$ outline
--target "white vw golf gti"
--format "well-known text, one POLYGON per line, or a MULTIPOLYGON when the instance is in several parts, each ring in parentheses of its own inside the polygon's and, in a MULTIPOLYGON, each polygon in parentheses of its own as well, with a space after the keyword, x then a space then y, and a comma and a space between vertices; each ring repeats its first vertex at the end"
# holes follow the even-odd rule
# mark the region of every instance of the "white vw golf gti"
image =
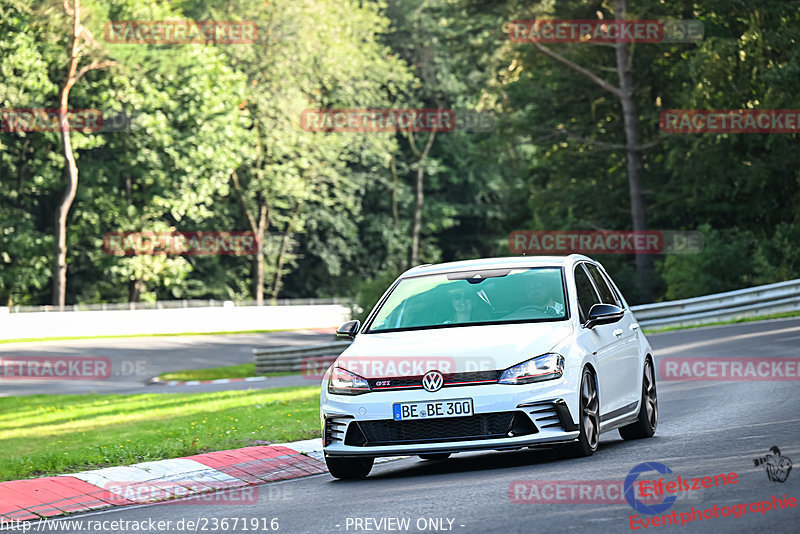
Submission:
POLYGON ((486 259, 414 267, 400 276, 385 293, 362 325, 356 320, 340 326, 337 336, 354 340, 327 371, 322 381, 321 414, 325 458, 330 472, 336 478, 362 478, 368 475, 377 456, 418 455, 424 459, 443 459, 455 452, 510 449, 558 444, 571 456, 590 456, 598 446, 599 434, 616 429, 625 440, 653 436, 657 423, 657 397, 652 351, 622 294, 600 264, 584 255, 561 257, 521 257, 486 259))

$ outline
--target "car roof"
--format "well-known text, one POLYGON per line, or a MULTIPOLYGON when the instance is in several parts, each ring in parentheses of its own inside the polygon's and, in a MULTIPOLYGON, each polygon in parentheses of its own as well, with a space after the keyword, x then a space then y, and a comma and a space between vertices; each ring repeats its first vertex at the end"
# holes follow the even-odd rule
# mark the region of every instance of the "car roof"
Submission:
POLYGON ((520 268, 531 267, 562 267, 571 265, 580 260, 589 261, 595 261, 590 258, 579 254, 573 254, 566 256, 519 256, 492 258, 485 258, 436 264, 427 264, 414 267, 405 272, 401 277, 407 277, 454 272, 485 269, 520 268))

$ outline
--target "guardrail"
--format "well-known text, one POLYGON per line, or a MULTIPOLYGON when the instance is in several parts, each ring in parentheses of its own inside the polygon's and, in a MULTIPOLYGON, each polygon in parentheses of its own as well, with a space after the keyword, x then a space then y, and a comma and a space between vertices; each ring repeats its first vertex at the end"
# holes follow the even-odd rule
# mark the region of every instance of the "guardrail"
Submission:
POLYGON ((337 341, 332 343, 304 346, 268 348, 257 348, 253 349, 255 365, 257 374, 276 372, 303 372, 308 371, 309 374, 323 374, 327 367, 350 345, 351 341, 337 341))
POLYGON ((658 328, 697 325, 800 310, 800 279, 693 298, 631 307, 639 323, 646 328, 658 328))
MULTIPOLYGON (((77 304, 66 306, 63 312, 92 311, 116 311, 172 309, 234 307, 252 307, 259 306, 255 300, 245 301, 223 301, 211 299, 185 299, 181 300, 144 302, 108 303, 86 304, 77 304)), ((261 306, 291 306, 348 305, 352 302, 347 299, 336 297, 330 298, 302 298, 280 299, 266 299, 261 306)), ((0 312, 13 313, 60 312, 59 308, 51 305, 31 306, 23 306, 15 305, 10 307, 0 307, 0 312)))

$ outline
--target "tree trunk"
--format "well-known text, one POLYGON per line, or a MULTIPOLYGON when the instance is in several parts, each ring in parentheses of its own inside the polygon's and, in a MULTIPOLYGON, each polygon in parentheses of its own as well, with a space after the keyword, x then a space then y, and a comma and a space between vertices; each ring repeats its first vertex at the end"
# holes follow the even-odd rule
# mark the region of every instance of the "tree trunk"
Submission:
POLYGON ((264 249, 265 245, 264 240, 268 226, 268 219, 269 207, 265 198, 260 195, 256 195, 256 205, 259 211, 259 219, 257 221, 249 209, 247 201, 236 171, 232 171, 231 177, 237 197, 241 205, 251 230, 256 239, 256 252, 253 258, 252 263, 253 274, 252 281, 252 293, 258 306, 262 306, 264 301, 264 249))
POLYGON ((66 165, 67 186, 60 203, 57 208, 56 213, 55 231, 56 235, 55 246, 55 262, 53 276, 53 305, 63 310, 65 305, 66 283, 67 268, 66 263, 67 248, 66 237, 66 229, 68 213, 76 195, 78 182, 78 169, 73 155, 69 129, 65 128, 66 116, 66 101, 68 97, 68 89, 62 92, 62 130, 61 134, 63 151, 66 165))
POLYGON ((131 303, 138 303, 140 299, 141 293, 143 286, 141 280, 137 279, 133 279, 128 281, 128 291, 129 295, 128 300, 131 303))
POLYGON ((285 261, 289 239, 293 231, 294 224, 300 212, 303 203, 302 201, 298 203, 282 237, 278 257, 276 263, 276 274, 273 285, 271 297, 271 300, 276 301, 281 288, 282 276, 282 271, 285 261))
POLYGON ((412 244, 410 256, 410 267, 416 266, 419 262, 419 243, 420 239, 422 210, 424 205, 424 165, 431 148, 437 131, 433 130, 429 135, 428 140, 424 149, 420 154, 417 150, 410 130, 409 133, 409 139, 412 149, 418 157, 418 164, 416 184, 416 202, 412 228, 412 244))
POLYGON ((252 290, 256 301, 256 306, 262 306, 264 302, 264 263, 263 240, 259 235, 257 248, 257 252, 253 259, 253 267, 254 273, 252 290))
MULTIPOLYGON (((633 78, 631 70, 629 47, 628 43, 615 43, 617 68, 619 79, 620 99, 623 112, 623 121, 626 138, 626 157, 631 213, 633 230, 639 232, 647 230, 645 205, 642 181, 643 168, 641 142, 638 121, 637 107, 635 102, 633 78)), ((651 290, 651 281, 653 264, 652 257, 648 254, 636 254, 635 258, 637 282, 640 300, 648 302, 652 299, 651 290)), ((615 20, 624 19, 626 12, 626 0, 614 0, 615 20)))
POLYGON ((260 207, 259 220, 257 224, 253 230, 255 234, 257 242, 257 252, 255 257, 254 266, 256 270, 253 282, 253 290, 257 305, 261 307, 264 303, 264 286, 265 278, 264 271, 265 261, 264 257, 265 251, 265 239, 267 227, 267 217, 268 211, 266 203, 262 203, 260 207))
POLYGON ((80 28, 80 6, 77 0, 73 4, 73 32, 69 66, 66 79, 60 93, 59 114, 59 119, 67 185, 61 200, 56 210, 55 225, 55 257, 53 275, 53 285, 52 302, 59 310, 63 310, 65 305, 66 281, 67 268, 66 263, 67 248, 66 237, 66 228, 68 214, 77 192, 78 180, 78 170, 73 153, 71 141, 71 134, 67 120, 68 103, 70 90, 76 81, 76 74, 79 57, 78 50, 78 43, 80 28))
POLYGON ((399 217, 397 197, 398 189, 398 176, 396 166, 395 156, 393 154, 391 161, 390 169, 392 174, 392 188, 391 201, 392 215, 393 227, 396 228, 399 222, 399 217))
POLYGON ((412 245, 410 259, 410 268, 418 264, 418 260, 419 244, 421 228, 421 218, 424 201, 424 193, 423 189, 424 181, 424 160, 418 161, 419 167, 417 171, 416 188, 416 199, 412 230, 412 245))

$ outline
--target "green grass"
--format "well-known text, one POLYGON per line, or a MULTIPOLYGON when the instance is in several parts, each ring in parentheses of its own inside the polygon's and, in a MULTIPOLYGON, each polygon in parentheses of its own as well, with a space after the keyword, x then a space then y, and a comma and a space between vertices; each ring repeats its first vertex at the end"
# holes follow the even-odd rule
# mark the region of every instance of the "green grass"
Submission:
POLYGON ((161 381, 174 381, 207 380, 212 380, 226 378, 242 378, 258 376, 283 376, 299 373, 285 372, 268 373, 263 375, 257 375, 254 362, 244 364, 192 370, 184 370, 162 373, 157 377, 161 381))
POLYGON ((0 344, 51 341, 101 339, 135 338, 152 337, 198 336, 209 335, 222 335, 245 334, 265 333, 287 331, 294 329, 273 329, 271 330, 253 330, 231 331, 203 332, 160 333, 148 334, 112 335, 86 336, 71 336, 51 337, 29 338, 5 339, 0 340, 0 344))
POLYGON ((693 329, 698 328, 724 325, 742 323, 760 321, 775 319, 788 318, 800 316, 800 311, 796 311, 792 312, 788 312, 752 317, 748 317, 724 321, 701 324, 697 325, 668 327, 659 329, 644 329, 644 334, 649 334, 679 330, 693 329))
POLYGON ((319 389, 316 385, 281 389, 229 391, 210 393, 114 395, 42 395, 0 398, 0 481, 12 480, 191 455, 216 450, 234 449, 264 442, 282 442, 319 437, 319 389))

